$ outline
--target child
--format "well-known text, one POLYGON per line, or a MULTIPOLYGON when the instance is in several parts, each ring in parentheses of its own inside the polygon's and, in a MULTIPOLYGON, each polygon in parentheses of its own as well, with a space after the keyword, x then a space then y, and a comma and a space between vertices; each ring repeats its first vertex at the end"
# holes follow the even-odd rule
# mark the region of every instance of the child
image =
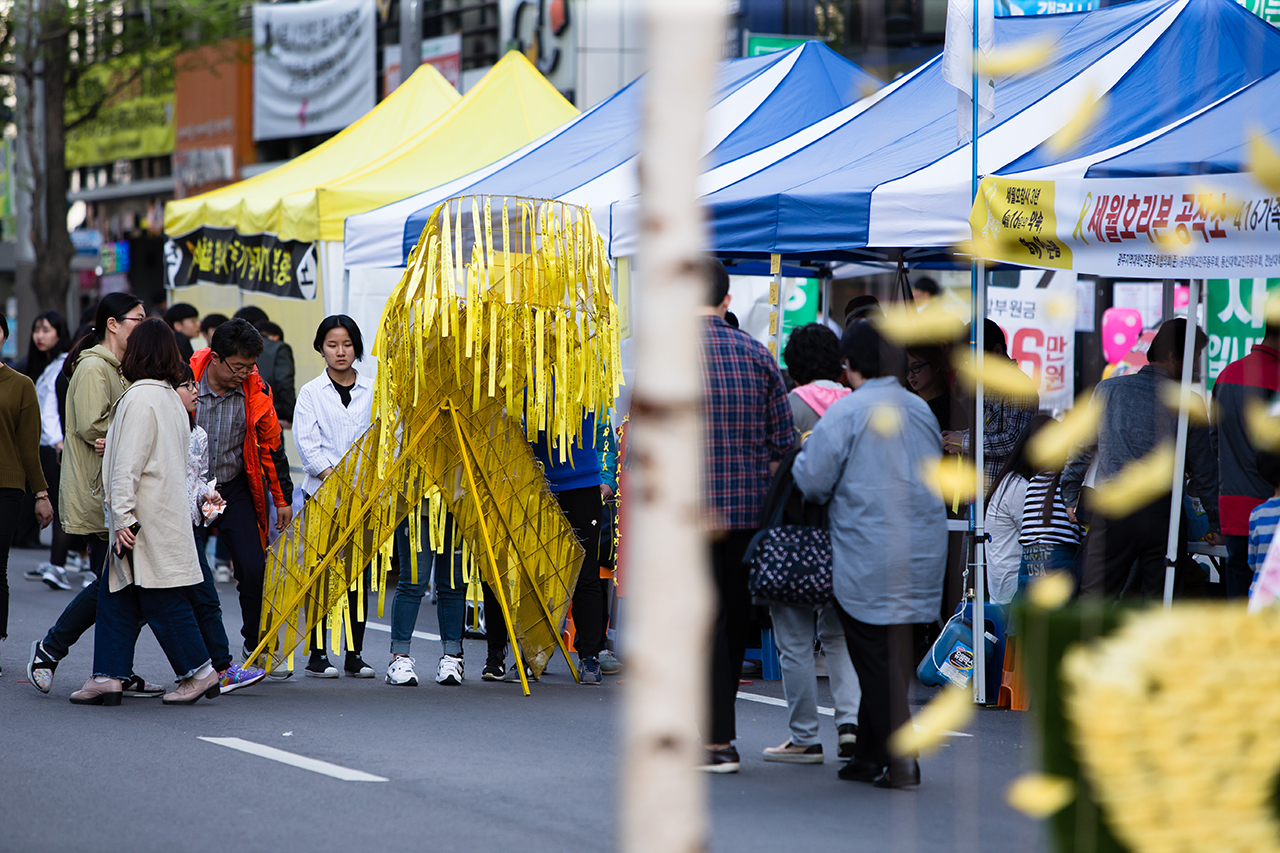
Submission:
MULTIPOLYGON (((191 589, 188 595, 214 666, 220 672, 220 693, 225 694, 251 686, 265 678, 265 670, 247 665, 241 666, 232 661, 213 575, 207 565, 203 549, 197 548, 204 580, 191 589)), ((174 387, 192 419, 187 469, 187 488, 193 528, 200 528, 226 504, 208 478, 209 465, 208 440, 205 430, 194 423, 194 415, 199 389, 189 367, 185 371, 184 381, 174 387)))
POLYGON ((1259 587, 1259 579, 1263 569, 1267 553, 1280 521, 1280 455, 1263 452, 1258 455, 1257 462, 1258 470, 1263 479, 1276 490, 1272 497, 1252 510, 1249 519, 1248 550, 1248 565, 1253 574, 1253 579, 1250 591, 1251 606, 1259 587))

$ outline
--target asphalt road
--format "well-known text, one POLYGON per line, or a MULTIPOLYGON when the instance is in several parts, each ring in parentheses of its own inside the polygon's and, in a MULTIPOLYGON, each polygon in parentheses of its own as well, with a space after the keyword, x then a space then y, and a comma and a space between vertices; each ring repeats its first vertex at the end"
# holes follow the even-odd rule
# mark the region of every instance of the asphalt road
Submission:
MULTIPOLYGON (((393 689, 382 681, 390 635, 370 629, 365 657, 379 673, 376 680, 302 678, 259 686, 192 707, 165 707, 157 700, 128 700, 119 708, 73 706, 66 699, 92 671, 92 635, 87 635, 63 662, 47 697, 24 682, 27 651, 73 596, 21 579, 42 553, 15 549, 10 560, 11 611, 8 641, 0 646, 0 851, 394 851, 602 851, 616 848, 619 717, 626 674, 599 687, 576 686, 561 659, 525 699, 516 685, 481 682, 484 643, 467 641, 468 679, 462 687, 444 688, 432 681, 440 646, 424 638, 413 641, 421 687, 393 689), (245 749, 275 748, 289 761, 320 761, 387 781, 349 781, 200 738, 239 738, 245 749)), ((978 714, 969 732, 922 762, 924 784, 915 791, 884 791, 838 780, 834 722, 824 716, 825 765, 765 765, 759 751, 786 738, 785 708, 740 699, 738 712, 742 773, 709 778, 713 851, 1032 851, 1044 849, 1039 826, 1004 805, 1003 790, 1031 761, 1023 715, 989 709, 978 714)), ((144 629, 135 669, 153 681, 171 680, 170 669, 151 633, 144 629)), ((238 636, 239 614, 232 585, 220 585, 229 636, 238 636)), ((741 690, 766 697, 782 697, 780 683, 756 680, 741 690)), ((436 632, 435 607, 423 606, 417 630, 436 632)), ((831 705, 823 680, 822 704, 831 705)))

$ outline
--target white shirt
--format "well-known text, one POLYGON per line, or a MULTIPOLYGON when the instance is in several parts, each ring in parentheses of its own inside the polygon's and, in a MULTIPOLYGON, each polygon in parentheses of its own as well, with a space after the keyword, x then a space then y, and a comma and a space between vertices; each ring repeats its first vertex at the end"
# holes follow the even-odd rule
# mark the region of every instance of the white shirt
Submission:
POLYGON ((1028 481, 1017 473, 1010 473, 1001 482, 992 497, 987 511, 986 530, 991 537, 986 552, 988 595, 992 601, 999 604, 1009 604, 1017 591, 1017 583, 1022 554, 1022 547, 1019 540, 1028 481))
POLYGON ((372 380, 357 372, 349 407, 345 407, 326 370, 302 387, 298 395, 294 413, 293 432, 296 447, 303 463, 305 474, 301 489, 308 495, 314 494, 322 483, 319 474, 327 468, 335 467, 352 445, 368 428, 371 422, 372 380))
POLYGON ((68 354, 62 353, 54 358, 46 367, 35 384, 38 403, 41 416, 41 446, 54 447, 64 440, 64 433, 58 409, 55 383, 68 354))

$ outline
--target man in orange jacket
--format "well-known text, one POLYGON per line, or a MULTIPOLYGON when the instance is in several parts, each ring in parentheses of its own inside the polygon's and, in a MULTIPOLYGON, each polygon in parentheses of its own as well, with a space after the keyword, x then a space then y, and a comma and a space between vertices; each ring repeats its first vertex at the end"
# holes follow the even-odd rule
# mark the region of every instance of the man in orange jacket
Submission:
POLYGON ((254 363, 264 347, 260 333, 246 320, 233 319, 216 328, 208 349, 197 351, 189 362, 199 386, 195 422, 207 432, 209 445, 209 471, 227 505, 215 525, 231 551, 243 619, 242 633, 246 655, 259 640, 265 569, 265 551, 269 537, 268 498, 276 508, 276 530, 283 530, 292 522, 292 486, 270 389, 258 374, 254 363))

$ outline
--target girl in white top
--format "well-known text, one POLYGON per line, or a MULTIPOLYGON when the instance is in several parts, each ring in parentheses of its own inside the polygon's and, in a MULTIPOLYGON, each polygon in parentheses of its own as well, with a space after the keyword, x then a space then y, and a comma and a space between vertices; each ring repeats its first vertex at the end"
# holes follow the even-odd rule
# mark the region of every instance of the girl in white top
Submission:
MULTIPOLYGON (((305 498, 309 499, 332 472, 344 455, 371 424, 372 381, 355 370, 354 363, 363 356, 363 341, 358 325, 348 315, 334 315, 325 318, 319 325, 313 346, 325 359, 326 371, 300 389, 294 413, 293 432, 296 446, 305 471, 302 487, 305 498)), ((365 626, 357 593, 351 592, 349 600, 353 645, 347 652, 344 668, 349 676, 372 678, 375 672, 360 657, 365 626)), ((339 675, 324 651, 322 632, 318 629, 310 640, 311 654, 304 673, 311 677, 335 678, 339 675)))
MULTIPOLYGON (((63 367, 72 342, 62 315, 54 310, 39 315, 33 323, 25 373, 34 381, 41 420, 40 463, 48 485, 52 505, 56 511, 60 478, 60 458, 63 445, 64 433, 58 403, 56 381, 63 367)), ((52 542, 49 560, 40 564, 32 574, 34 580, 41 580, 52 589, 70 590, 71 586, 65 578, 70 538, 63 530, 55 512, 52 528, 52 542)))
POLYGON ((1052 419, 1045 415, 1036 415, 1023 430, 1014 446, 1010 455, 993 482, 986 506, 986 529, 991 538, 986 553, 986 566, 989 600, 1002 605, 1011 603, 1018 589, 1018 579, 1023 553, 1021 541, 1025 501, 1029 484, 1037 472, 1027 457, 1026 447, 1031 438, 1052 419))

